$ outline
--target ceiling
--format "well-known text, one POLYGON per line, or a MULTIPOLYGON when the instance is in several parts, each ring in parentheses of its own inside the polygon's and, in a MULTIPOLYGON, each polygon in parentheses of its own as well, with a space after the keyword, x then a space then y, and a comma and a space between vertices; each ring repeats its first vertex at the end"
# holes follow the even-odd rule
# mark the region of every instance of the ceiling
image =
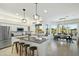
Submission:
MULTIPOLYGON (((79 4, 77 3, 39 3, 38 6, 38 13, 41 17, 44 23, 51 23, 55 21, 59 21, 57 20, 61 18, 67 17, 67 19, 78 19, 79 17, 79 4), (44 13, 44 10, 47 10, 47 13, 44 13)), ((22 18, 23 14, 22 9, 25 8, 26 10, 26 18, 28 18, 28 20, 32 20, 33 18, 32 17, 34 13, 35 15, 35 7, 34 3, 0 3, 0 11, 2 12, 3 11, 4 12, 5 10, 6 14, 10 15, 9 16, 13 15, 11 16, 16 18, 17 17, 22 18), (20 15, 15 15, 18 13, 20 15)))

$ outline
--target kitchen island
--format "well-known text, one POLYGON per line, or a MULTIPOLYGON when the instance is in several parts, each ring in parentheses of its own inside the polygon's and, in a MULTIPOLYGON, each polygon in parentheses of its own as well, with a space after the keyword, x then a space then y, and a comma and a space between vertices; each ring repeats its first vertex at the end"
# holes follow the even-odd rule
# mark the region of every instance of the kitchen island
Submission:
MULTIPOLYGON (((30 40, 29 40, 26 38, 21 38, 20 41, 26 43, 26 44, 30 44, 30 46, 36 46, 38 49, 38 55, 41 56, 47 56, 48 52, 48 48, 50 43, 50 39, 48 37, 44 37, 40 38, 30 37, 30 40)), ((36 54, 35 53, 35 55, 36 55, 36 54)))

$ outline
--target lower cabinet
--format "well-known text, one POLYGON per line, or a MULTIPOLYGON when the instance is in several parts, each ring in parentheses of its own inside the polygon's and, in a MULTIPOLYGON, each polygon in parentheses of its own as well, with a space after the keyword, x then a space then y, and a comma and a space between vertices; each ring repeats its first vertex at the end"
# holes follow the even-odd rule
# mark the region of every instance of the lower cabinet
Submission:
POLYGON ((10 33, 10 27, 8 26, 0 26, 0 49, 11 45, 11 41, 10 36, 11 38, 10 33))
POLYGON ((7 47, 11 45, 11 40, 10 39, 8 40, 4 40, 0 41, 0 49, 3 48, 7 47))

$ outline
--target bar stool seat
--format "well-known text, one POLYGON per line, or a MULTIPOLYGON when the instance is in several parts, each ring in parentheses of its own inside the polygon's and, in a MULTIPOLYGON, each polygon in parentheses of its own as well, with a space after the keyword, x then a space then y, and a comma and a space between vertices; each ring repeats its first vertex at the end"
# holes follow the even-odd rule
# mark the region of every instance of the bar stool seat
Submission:
POLYGON ((34 56, 35 50, 37 50, 37 54, 38 56, 38 51, 36 46, 32 46, 31 48, 30 46, 30 55, 33 56, 34 56))
POLYGON ((25 43, 23 42, 19 42, 19 44, 24 46, 25 43))
POLYGON ((29 46, 31 45, 29 44, 24 44, 24 46, 28 47, 29 46))
POLYGON ((30 50, 37 50, 37 47, 36 46, 32 46, 31 48, 30 46, 30 50))

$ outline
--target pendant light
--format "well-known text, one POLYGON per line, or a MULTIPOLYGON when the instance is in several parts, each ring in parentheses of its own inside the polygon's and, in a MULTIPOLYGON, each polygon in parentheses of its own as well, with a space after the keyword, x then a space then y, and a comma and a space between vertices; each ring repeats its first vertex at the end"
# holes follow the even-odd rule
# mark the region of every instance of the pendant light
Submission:
POLYGON ((35 15, 33 15, 33 18, 35 21, 40 19, 40 17, 37 12, 38 10, 37 11, 38 5, 38 3, 35 3, 35 15))
POLYGON ((25 18, 25 13, 26 9, 21 9, 23 10, 23 14, 24 18, 22 20, 23 23, 26 23, 27 20, 25 18))

